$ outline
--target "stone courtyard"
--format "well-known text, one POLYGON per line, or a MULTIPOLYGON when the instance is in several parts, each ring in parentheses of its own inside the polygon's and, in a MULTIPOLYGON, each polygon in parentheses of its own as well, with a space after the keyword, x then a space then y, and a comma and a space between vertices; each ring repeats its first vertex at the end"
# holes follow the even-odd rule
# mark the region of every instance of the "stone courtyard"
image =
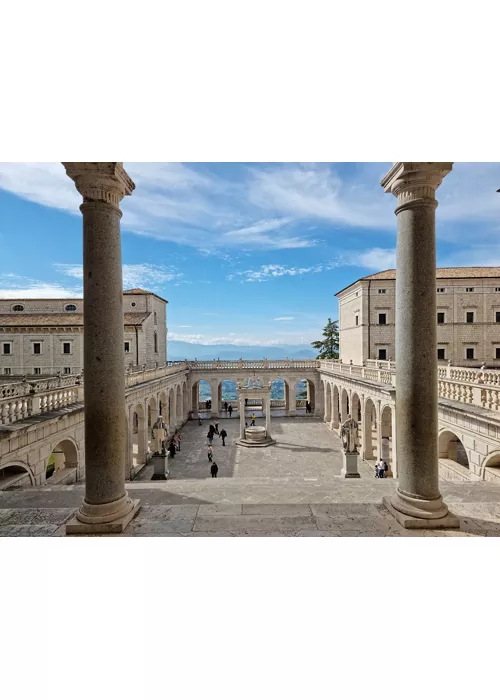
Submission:
MULTIPOLYGON (((141 509, 122 536, 320 536, 325 537, 352 536, 389 537, 436 536, 500 536, 500 487, 483 482, 441 482, 441 490, 451 509, 461 520, 461 530, 404 530, 382 505, 382 498, 393 493, 397 485, 397 479, 374 479, 372 466, 359 460, 360 479, 341 479, 341 444, 339 438, 320 419, 311 417, 289 418, 273 414, 272 433, 278 444, 264 448, 241 448, 234 443, 240 431, 238 418, 220 420, 219 429, 225 428, 228 434, 225 448, 216 435, 213 444, 214 459, 219 467, 218 479, 211 479, 207 454, 206 435, 210 421, 189 422, 183 427, 181 451, 169 462, 170 477, 168 481, 151 482, 152 465, 146 466, 135 481, 126 485, 130 496, 141 500, 141 509)), ((59 536, 65 533, 65 524, 73 517, 83 498, 85 485, 81 483, 70 486, 49 486, 0 492, 0 536, 59 536)), ((258 425, 263 423, 262 417, 256 412, 258 425)))

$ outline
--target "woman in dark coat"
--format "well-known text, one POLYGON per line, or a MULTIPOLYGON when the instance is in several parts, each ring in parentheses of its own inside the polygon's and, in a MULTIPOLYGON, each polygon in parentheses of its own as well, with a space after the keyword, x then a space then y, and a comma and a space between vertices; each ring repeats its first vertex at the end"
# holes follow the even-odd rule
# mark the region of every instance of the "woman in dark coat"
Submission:
POLYGON ((173 458, 175 457, 176 447, 174 442, 173 439, 172 439, 169 444, 169 446, 168 451, 171 458, 173 458))

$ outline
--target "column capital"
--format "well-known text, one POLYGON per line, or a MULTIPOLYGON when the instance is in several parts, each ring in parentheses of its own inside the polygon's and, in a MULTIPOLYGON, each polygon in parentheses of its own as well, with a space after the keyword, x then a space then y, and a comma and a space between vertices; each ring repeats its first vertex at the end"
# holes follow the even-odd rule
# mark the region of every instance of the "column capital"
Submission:
POLYGON ((66 174, 73 180, 78 191, 82 195, 84 203, 93 202, 106 203, 118 208, 121 200, 127 195, 131 195, 135 188, 135 184, 125 171, 121 162, 76 162, 70 163, 63 163, 66 170, 66 174))
POLYGON ((443 179, 452 169, 454 163, 436 162, 396 162, 380 183, 386 193, 391 193, 397 197, 398 203, 398 209, 409 207, 419 204, 426 204, 437 206, 435 194, 443 179))

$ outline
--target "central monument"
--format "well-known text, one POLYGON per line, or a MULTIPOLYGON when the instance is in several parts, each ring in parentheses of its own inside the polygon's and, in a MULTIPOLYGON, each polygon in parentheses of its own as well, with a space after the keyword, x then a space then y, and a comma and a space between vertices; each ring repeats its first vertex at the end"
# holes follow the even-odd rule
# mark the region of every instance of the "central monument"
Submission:
POLYGON ((267 387, 263 386, 262 381, 258 378, 248 380, 243 386, 240 381, 237 384, 237 390, 239 403, 240 421, 240 436, 236 443, 241 446, 248 447, 266 447, 276 443, 271 436, 271 394, 272 382, 268 383, 267 387), (262 400, 262 408, 266 418, 265 426, 254 426, 246 427, 245 422, 245 408, 248 402, 251 409, 256 405, 255 400, 262 400))

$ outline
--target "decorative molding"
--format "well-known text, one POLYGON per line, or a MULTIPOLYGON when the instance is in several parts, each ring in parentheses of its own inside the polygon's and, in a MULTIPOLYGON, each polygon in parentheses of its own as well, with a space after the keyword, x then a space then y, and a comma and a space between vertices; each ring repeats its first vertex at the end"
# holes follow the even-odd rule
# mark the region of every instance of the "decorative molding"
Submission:
POLYGON ((82 195, 84 203, 106 203, 119 209, 119 203, 124 196, 131 195, 136 186, 124 169, 122 162, 83 162, 81 163, 63 163, 67 175, 73 180, 78 191, 82 195))
POLYGON ((420 204, 425 203, 431 206, 438 206, 435 197, 435 192, 444 178, 452 169, 453 163, 435 162, 396 162, 380 183, 386 193, 391 193, 397 197, 398 205, 395 213, 414 204, 420 204))

